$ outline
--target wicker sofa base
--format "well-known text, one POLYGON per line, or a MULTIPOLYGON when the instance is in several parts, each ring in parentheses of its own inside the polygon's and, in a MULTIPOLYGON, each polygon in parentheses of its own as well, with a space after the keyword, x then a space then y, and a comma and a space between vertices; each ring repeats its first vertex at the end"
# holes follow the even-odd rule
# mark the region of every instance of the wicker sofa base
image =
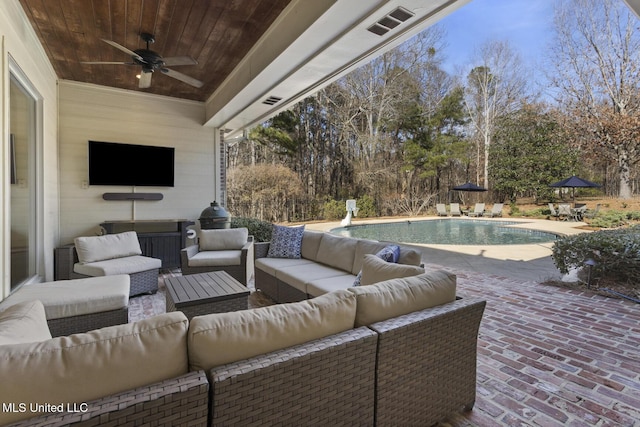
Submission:
POLYGON ((73 334, 86 332, 92 330, 115 325, 128 323, 128 307, 120 309, 63 318, 47 320, 50 332, 53 337, 64 336, 73 334))
POLYGON ((257 268, 255 270, 255 281, 256 287, 272 299, 280 303, 298 302, 314 297, 303 292, 267 273, 257 268))
POLYGON ((9 425, 12 427, 21 427, 32 426, 45 427, 62 426, 131 425, 150 425, 163 427, 184 426, 205 427, 207 423, 209 385, 205 374, 201 371, 186 374, 179 377, 88 402, 84 405, 77 404, 78 412, 54 413, 40 416, 9 425))
POLYGON ((282 350, 259 356, 240 362, 217 367, 209 372, 212 400, 211 426, 282 425, 301 425, 337 426, 374 425, 375 377, 375 367, 377 335, 368 328, 362 327, 282 350))
POLYGON ((476 388, 477 337, 486 302, 479 299, 465 298, 440 306, 404 315, 371 325, 372 329, 379 334, 378 353, 376 373, 376 424, 380 426, 425 426, 434 424, 451 414, 464 410, 472 410, 475 400, 476 388))

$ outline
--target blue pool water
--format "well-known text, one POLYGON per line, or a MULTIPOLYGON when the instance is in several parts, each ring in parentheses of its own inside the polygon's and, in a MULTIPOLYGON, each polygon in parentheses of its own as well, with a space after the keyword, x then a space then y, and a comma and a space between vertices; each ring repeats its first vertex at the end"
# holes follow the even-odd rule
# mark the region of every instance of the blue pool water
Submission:
POLYGON ((411 243, 466 245, 499 245, 530 244, 552 242, 557 239, 555 234, 532 230, 510 227, 508 226, 517 222, 465 219, 439 219, 435 220, 409 221, 400 222, 360 225, 332 229, 331 232, 342 236, 372 239, 377 240, 411 243))

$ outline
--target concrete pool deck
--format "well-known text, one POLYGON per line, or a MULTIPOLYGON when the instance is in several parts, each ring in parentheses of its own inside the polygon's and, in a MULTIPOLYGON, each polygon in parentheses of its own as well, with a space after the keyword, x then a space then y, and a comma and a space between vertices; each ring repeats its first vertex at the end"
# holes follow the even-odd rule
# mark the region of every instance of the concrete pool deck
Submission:
MULTIPOLYGON (((519 245, 445 245, 423 244, 409 244, 422 252, 424 263, 455 267, 466 270, 494 276, 539 282, 551 279, 560 279, 562 275, 555 266, 551 257, 551 248, 554 243, 543 243, 539 244, 519 245)), ((584 222, 559 221, 551 220, 512 218, 479 218, 488 221, 502 221, 517 222, 513 227, 523 228, 554 233, 560 235, 572 235, 587 231, 577 228, 586 225, 584 222)), ((447 219, 442 217, 427 216, 423 217, 376 219, 352 219, 352 225, 360 225, 381 223, 447 219)), ((307 229, 321 231, 328 231, 342 226, 339 222, 305 224, 307 229)), ((478 218, 469 218, 470 222, 478 218)))

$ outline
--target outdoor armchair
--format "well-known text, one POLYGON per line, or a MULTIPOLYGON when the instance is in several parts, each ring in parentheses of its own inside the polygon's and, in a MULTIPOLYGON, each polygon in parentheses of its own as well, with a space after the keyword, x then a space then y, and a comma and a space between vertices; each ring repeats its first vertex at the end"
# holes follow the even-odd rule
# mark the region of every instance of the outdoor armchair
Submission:
POLYGON ((249 278, 247 272, 252 270, 253 250, 253 236, 249 236, 247 227, 246 228, 199 230, 197 244, 189 246, 181 250, 181 269, 183 275, 194 274, 215 271, 225 271, 245 286, 249 278))

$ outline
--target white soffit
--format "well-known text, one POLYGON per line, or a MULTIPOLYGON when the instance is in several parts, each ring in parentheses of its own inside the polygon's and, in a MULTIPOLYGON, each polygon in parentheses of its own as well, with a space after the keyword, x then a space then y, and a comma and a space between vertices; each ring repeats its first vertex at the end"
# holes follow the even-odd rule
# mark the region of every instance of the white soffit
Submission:
POLYGON ((240 135, 243 129, 260 123, 282 110, 311 95, 326 85, 405 41, 471 0, 349 0, 323 1, 294 0, 281 16, 227 80, 207 101, 207 125, 226 129, 226 138, 240 135), (379 35, 367 29, 374 27, 385 34, 379 35), (316 9, 310 12, 309 5, 314 4, 316 9), (404 22, 393 18, 398 15, 404 22))
POLYGON ((633 11, 636 16, 640 18, 640 0, 624 0, 628 7, 633 11))

